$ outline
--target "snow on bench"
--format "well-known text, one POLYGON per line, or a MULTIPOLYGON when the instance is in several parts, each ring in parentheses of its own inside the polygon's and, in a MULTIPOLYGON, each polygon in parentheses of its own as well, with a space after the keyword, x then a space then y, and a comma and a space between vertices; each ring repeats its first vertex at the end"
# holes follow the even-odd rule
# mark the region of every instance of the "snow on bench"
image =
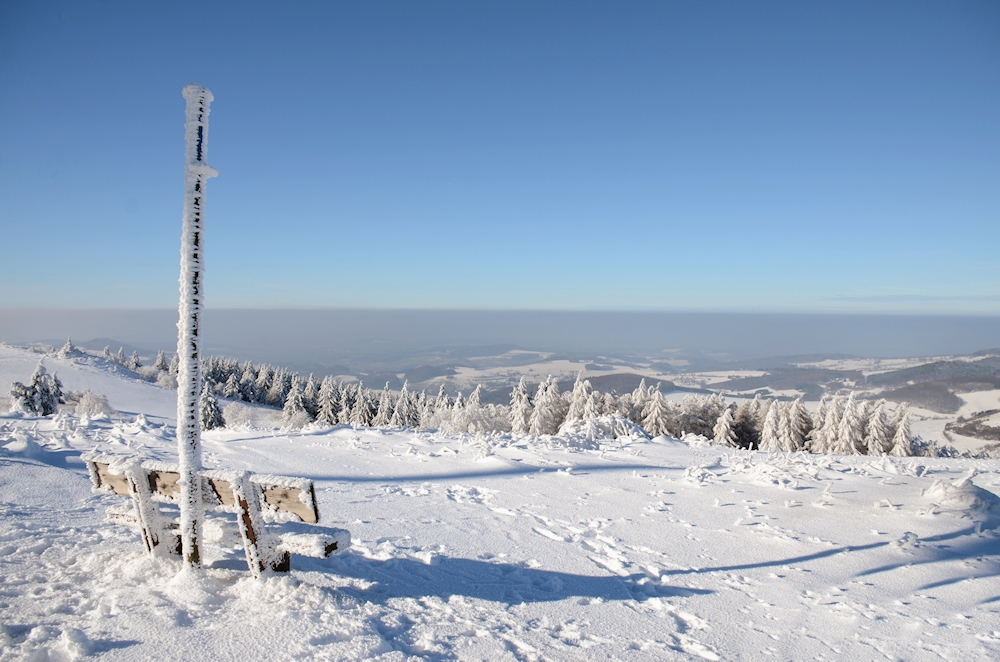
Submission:
MULTIPOLYGON (((347 530, 304 525, 317 525, 319 518, 313 483, 307 479, 222 470, 204 470, 199 472, 206 511, 216 510, 236 514, 236 522, 251 573, 258 577, 267 569, 282 572, 290 570, 290 554, 322 558, 341 552, 349 545, 350 538, 347 530)), ((95 491, 130 497, 131 503, 108 508, 109 521, 137 528, 150 554, 180 554, 179 526, 177 521, 163 515, 155 502, 177 503, 180 496, 178 467, 172 464, 90 452, 82 456, 87 465, 95 491)), ((225 544, 228 529, 215 518, 205 521, 205 538, 225 544)))

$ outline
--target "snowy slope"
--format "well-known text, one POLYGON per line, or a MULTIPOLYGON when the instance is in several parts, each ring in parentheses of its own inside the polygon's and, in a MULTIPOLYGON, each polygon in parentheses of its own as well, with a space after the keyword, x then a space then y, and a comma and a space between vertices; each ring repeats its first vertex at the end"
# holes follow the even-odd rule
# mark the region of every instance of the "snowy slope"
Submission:
MULTIPOLYGON (((92 449, 170 459, 174 432, 162 422, 97 421, 84 426, 71 416, 43 420, 9 415, 0 419, 0 659, 217 659, 556 659, 826 659, 987 660, 1000 658, 1000 461, 759 454, 663 439, 592 450, 573 449, 573 440, 449 437, 425 432, 333 429, 212 431, 204 434, 205 465, 313 478, 324 523, 350 529, 354 544, 344 555, 323 560, 294 557, 292 574, 253 581, 234 550, 210 549, 211 567, 194 577, 178 573, 179 562, 145 557, 135 533, 104 522, 104 508, 119 499, 92 494, 78 452, 92 449)), ((167 415, 172 394, 97 366, 45 361, 71 389, 103 391, 117 409, 167 415)), ((0 378, 26 379, 38 356, 6 348, 0 354, 0 378)))

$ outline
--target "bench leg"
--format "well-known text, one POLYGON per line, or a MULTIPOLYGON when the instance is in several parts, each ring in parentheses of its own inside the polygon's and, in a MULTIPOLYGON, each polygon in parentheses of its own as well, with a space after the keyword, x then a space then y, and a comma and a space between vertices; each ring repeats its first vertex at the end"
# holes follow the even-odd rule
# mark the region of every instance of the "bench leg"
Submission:
POLYGON ((153 500, 147 472, 136 463, 125 467, 124 474, 128 483, 136 516, 144 543, 148 552, 154 555, 161 553, 180 554, 180 539, 173 536, 164 525, 163 520, 153 500))
POLYGON ((284 572, 290 571, 290 557, 288 553, 277 550, 272 537, 267 534, 260 508, 260 489, 250 481, 248 475, 244 473, 231 483, 236 504, 237 519, 244 546, 247 561, 250 572, 256 578, 261 576, 265 570, 284 572))

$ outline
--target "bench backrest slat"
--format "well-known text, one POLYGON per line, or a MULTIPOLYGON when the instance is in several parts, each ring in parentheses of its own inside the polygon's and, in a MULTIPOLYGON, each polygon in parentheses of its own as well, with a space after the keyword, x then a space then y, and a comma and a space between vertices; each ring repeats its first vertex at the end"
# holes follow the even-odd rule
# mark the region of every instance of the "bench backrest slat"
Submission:
POLYGON ((131 496, 131 491, 127 479, 123 474, 111 474, 109 464, 95 463, 94 462, 99 483, 96 487, 99 489, 106 487, 110 489, 115 494, 123 496, 131 496))
MULTIPOLYGON (((312 481, 293 480, 306 488, 262 482, 253 480, 260 488, 266 508, 294 515, 305 523, 318 523, 318 511, 312 481)), ((128 497, 131 493, 128 482, 124 475, 111 473, 109 463, 89 459, 85 461, 93 467, 92 475, 97 476, 97 489, 106 487, 116 494, 128 497)), ((180 495, 180 490, 177 484, 180 477, 179 472, 157 469, 147 469, 150 491, 176 502, 180 495)), ((230 481, 206 475, 205 479, 217 498, 220 505, 230 507, 235 505, 235 499, 230 481)), ((267 477, 264 481, 277 480, 277 477, 267 477)))

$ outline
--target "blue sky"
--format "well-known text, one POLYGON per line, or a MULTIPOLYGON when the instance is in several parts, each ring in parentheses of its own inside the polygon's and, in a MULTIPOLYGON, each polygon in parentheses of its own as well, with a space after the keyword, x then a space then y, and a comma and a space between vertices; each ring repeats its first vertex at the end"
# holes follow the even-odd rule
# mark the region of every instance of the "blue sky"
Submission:
POLYGON ((248 3, 8 2, 0 4, 0 213, 4 239, 0 273, 0 307, 172 307, 176 303, 182 189, 184 83, 199 82, 214 91, 208 159, 221 173, 208 184, 206 302, 209 307, 351 307, 916 312, 1000 315, 1000 5, 994 2, 458 2, 248 3))

